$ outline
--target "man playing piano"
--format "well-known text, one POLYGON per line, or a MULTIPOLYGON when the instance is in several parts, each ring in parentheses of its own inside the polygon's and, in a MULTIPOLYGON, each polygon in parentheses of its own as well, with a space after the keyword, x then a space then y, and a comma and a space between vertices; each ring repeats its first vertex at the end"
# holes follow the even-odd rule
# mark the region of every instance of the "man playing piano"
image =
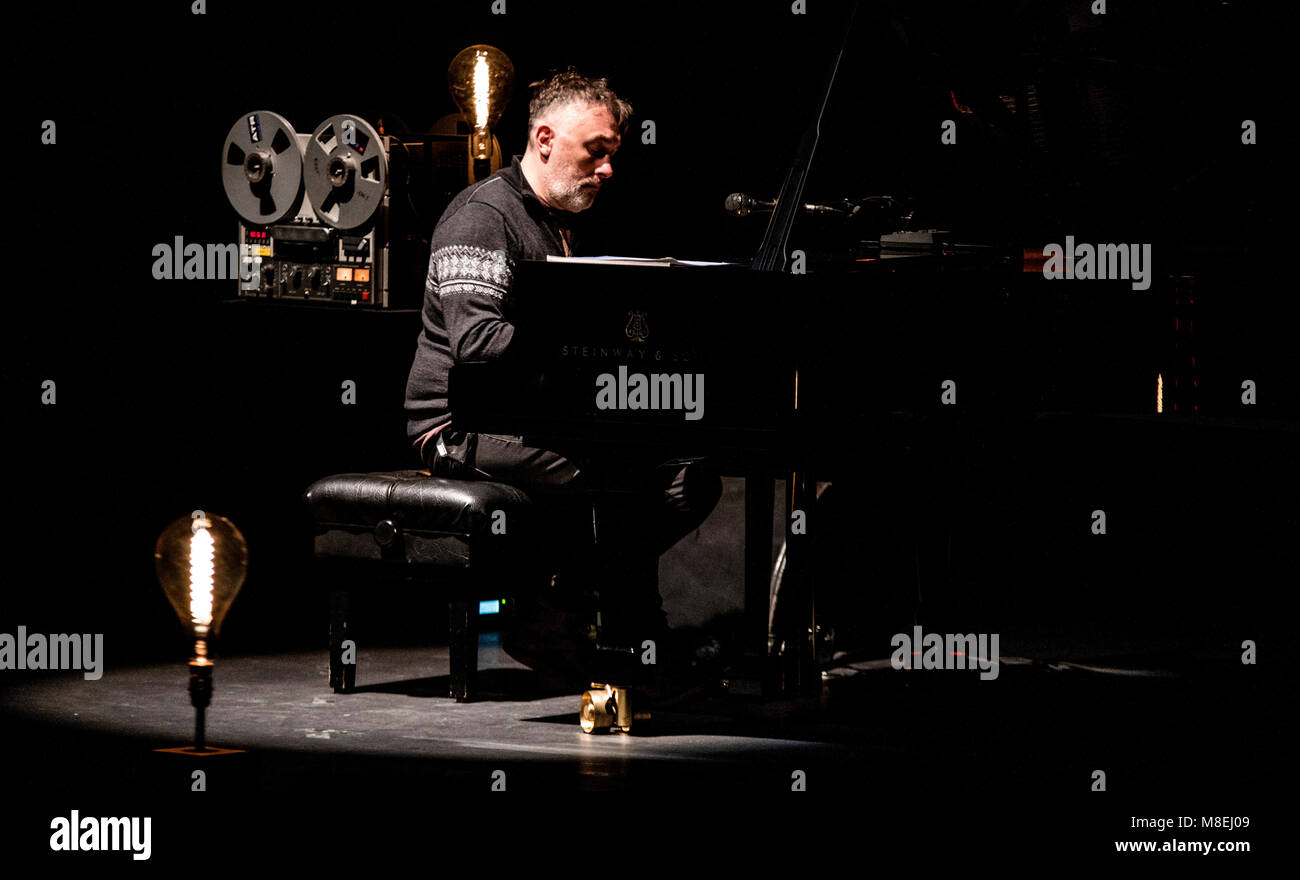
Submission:
MULTIPOLYGON (((433 235, 420 334, 406 392, 409 440, 433 475, 464 479, 493 479, 518 485, 536 496, 571 501, 595 492, 596 554, 574 570, 560 573, 547 593, 520 608, 522 621, 507 637, 506 650, 556 684, 585 685, 584 677, 601 671, 584 662, 592 647, 587 634, 597 606, 602 613, 601 645, 638 648, 645 639, 661 639, 668 633, 658 588, 658 556, 701 523, 720 498, 721 482, 699 459, 681 459, 661 464, 635 461, 615 452, 599 461, 587 453, 568 454, 528 444, 524 437, 458 431, 447 400, 448 372, 458 362, 509 361, 516 329, 511 321, 512 273, 518 262, 574 253, 571 218, 592 206, 600 189, 613 175, 612 163, 633 109, 601 80, 568 70, 535 85, 529 111, 527 148, 505 168, 459 193, 442 214, 433 235)), ((562 292, 547 291, 563 310, 562 292)))

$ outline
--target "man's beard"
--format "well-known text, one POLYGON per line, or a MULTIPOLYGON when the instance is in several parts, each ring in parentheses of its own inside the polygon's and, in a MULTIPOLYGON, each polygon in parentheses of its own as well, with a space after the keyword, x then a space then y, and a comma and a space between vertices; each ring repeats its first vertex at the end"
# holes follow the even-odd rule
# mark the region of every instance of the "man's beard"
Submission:
POLYGON ((568 184, 556 181, 549 188, 548 196, 555 206, 562 210, 576 213, 585 210, 590 207, 593 203, 598 191, 596 187, 585 185, 590 182, 580 179, 568 184))

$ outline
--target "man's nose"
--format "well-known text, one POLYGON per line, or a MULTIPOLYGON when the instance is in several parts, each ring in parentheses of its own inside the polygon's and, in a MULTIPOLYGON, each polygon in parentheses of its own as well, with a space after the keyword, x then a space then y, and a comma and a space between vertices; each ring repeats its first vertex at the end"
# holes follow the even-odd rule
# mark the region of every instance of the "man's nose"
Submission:
POLYGON ((606 158, 597 166, 594 173, 603 180, 613 176, 612 159, 606 158))

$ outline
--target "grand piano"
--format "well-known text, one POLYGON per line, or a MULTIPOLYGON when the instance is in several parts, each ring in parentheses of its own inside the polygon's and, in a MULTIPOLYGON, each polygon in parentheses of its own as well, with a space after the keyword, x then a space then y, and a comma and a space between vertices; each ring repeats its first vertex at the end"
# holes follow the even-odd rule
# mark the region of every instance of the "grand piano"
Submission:
MULTIPOLYGON (((521 369, 459 364, 450 379, 451 408, 466 430, 523 434, 536 446, 661 449, 664 457, 707 454, 729 474, 746 478, 745 603, 747 668, 732 679, 774 693, 812 696, 832 646, 819 613, 826 585, 812 556, 818 524, 818 486, 877 487, 884 496, 909 491, 888 479, 905 458, 962 461, 972 449, 1032 443, 1047 424, 1062 432, 1112 419, 1131 425, 1194 416, 1196 376, 1188 308, 1197 279, 1166 270, 1143 292, 1125 279, 1074 285, 1043 276, 1042 237, 982 236, 977 223, 966 229, 925 228, 909 197, 886 195, 809 205, 804 195, 857 14, 851 14, 796 155, 771 206, 762 239, 751 261, 702 266, 670 261, 571 260, 523 264, 516 269, 514 320, 521 369), (803 525, 787 532, 776 575, 773 571, 772 500, 777 479, 787 482, 786 521, 803 525), (564 310, 552 307, 562 291, 564 310)), ((932 502, 948 490, 937 481, 913 493, 932 502)), ((952 115, 971 112, 954 91, 952 115)), ((1023 128, 1029 138, 1040 136, 1032 118, 1023 128)))

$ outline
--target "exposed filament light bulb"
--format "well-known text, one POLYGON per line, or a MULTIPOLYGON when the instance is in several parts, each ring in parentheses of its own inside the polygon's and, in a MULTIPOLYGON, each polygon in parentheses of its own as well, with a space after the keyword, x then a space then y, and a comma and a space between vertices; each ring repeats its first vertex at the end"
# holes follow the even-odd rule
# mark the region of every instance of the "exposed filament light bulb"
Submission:
POLYGON ((448 85, 453 100, 472 131, 470 148, 473 158, 480 161, 492 159, 492 129, 497 125, 513 91, 514 79, 513 65, 503 51, 488 45, 478 44, 467 48, 456 55, 448 69, 448 85))
POLYGON ((160 536, 155 549, 155 562, 158 578, 179 619, 194 640, 202 642, 217 635, 226 614, 245 579, 247 564, 247 547, 243 536, 230 519, 196 509, 192 514, 174 521, 160 536))

